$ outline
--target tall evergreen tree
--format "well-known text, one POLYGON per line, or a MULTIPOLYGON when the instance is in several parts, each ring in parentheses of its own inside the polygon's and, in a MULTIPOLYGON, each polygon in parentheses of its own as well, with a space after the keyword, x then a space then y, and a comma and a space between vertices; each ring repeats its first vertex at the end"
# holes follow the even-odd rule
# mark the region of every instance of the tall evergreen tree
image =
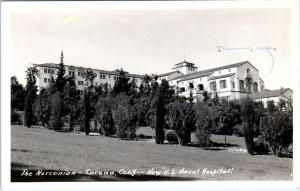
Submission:
POLYGON ((64 87, 66 83, 65 70, 63 59, 64 59, 63 51, 61 51, 61 54, 59 66, 57 73, 57 76, 55 82, 55 86, 57 91, 62 92, 63 92, 64 87))
POLYGON ((12 110, 15 109, 22 111, 24 110, 24 104, 25 100, 24 99, 25 95, 25 91, 24 87, 20 84, 15 76, 14 76, 12 77, 11 78, 11 108, 12 110))
POLYGON ((255 115, 254 104, 252 99, 247 97, 243 101, 241 110, 242 114, 243 126, 245 135, 245 139, 247 150, 249 154, 254 154, 255 150, 254 145, 253 135, 253 131, 255 119, 255 115))
POLYGON ((29 67, 26 72, 26 78, 27 82, 26 87, 26 94, 24 107, 25 119, 25 124, 28 128, 29 127, 34 124, 34 120, 33 107, 32 107, 35 101, 37 92, 36 80, 39 75, 38 70, 34 67, 29 67))

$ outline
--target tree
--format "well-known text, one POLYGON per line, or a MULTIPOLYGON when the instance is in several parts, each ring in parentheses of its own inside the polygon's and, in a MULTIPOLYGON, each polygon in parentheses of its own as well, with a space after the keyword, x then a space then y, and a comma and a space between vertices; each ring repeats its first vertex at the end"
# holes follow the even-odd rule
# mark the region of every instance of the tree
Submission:
POLYGON ((63 111, 64 113, 62 114, 63 116, 69 114, 70 116, 70 128, 72 129, 76 120, 78 119, 78 111, 77 113, 78 107, 78 103, 80 99, 80 95, 79 90, 77 90, 76 84, 73 76, 66 78, 66 82, 63 94, 63 99, 64 105, 63 103, 64 108, 63 111))
POLYGON ((253 133, 255 117, 254 103, 252 99, 248 97, 246 97, 242 102, 242 106, 241 110, 243 123, 244 132, 245 136, 245 140, 248 153, 252 155, 255 151, 255 147, 253 139, 253 133))
POLYGON ((194 112, 192 104, 185 102, 180 101, 176 101, 171 103, 167 106, 167 111, 166 119, 167 123, 171 129, 175 131, 179 140, 178 141, 181 145, 185 146, 186 145, 190 142, 190 137, 191 133, 194 129, 195 125, 195 112, 194 112))
POLYGON ((101 127, 99 128, 99 132, 103 132, 105 136, 110 136, 114 134, 115 133, 114 122, 112 112, 113 99, 112 101, 109 97, 107 98, 99 98, 99 99, 96 106, 96 118, 101 127))
POLYGON ((85 78, 85 82, 86 80, 88 84, 88 87, 92 88, 94 86, 93 82, 97 75, 98 74, 94 73, 91 69, 88 69, 85 73, 84 71, 83 77, 85 78))
POLYGON ((42 89, 37 97, 35 104, 35 108, 34 113, 38 121, 42 122, 42 125, 46 127, 50 126, 49 125, 49 123, 51 112, 51 94, 48 89, 42 89))
POLYGON ((39 75, 38 70, 34 67, 29 67, 26 72, 27 73, 26 76, 27 83, 26 84, 26 94, 24 107, 25 119, 25 124, 28 128, 29 127, 34 124, 34 120, 33 107, 32 107, 35 101, 37 92, 36 79, 39 75))
POLYGON ((273 155, 280 156, 284 149, 286 149, 289 145, 293 143, 293 111, 291 110, 282 110, 280 105, 276 106, 278 107, 272 108, 274 110, 268 110, 266 114, 260 121, 260 139, 264 141, 262 142, 267 145, 270 151, 271 155, 273 155))
POLYGON ((169 97, 168 90, 169 92, 169 86, 167 81, 163 79, 160 87, 156 81, 153 82, 151 87, 152 91, 152 94, 153 98, 151 102, 151 111, 150 109, 151 115, 152 127, 156 128, 155 129, 155 142, 158 144, 163 144, 164 142, 164 136, 165 120, 166 110, 165 106, 169 97))
POLYGON ((150 75, 145 74, 142 78, 142 84, 144 89, 143 90, 144 93, 148 95, 149 94, 151 90, 150 88, 150 84, 152 79, 150 75))
POLYGON ((63 51, 61 51, 61 54, 59 67, 57 71, 57 76, 55 82, 55 86, 57 91, 62 92, 63 92, 64 87, 66 83, 65 70, 63 59, 64 58, 63 53, 63 51))
POLYGON ((63 100, 61 98, 60 92, 57 92, 51 95, 51 106, 52 106, 50 118, 49 123, 50 129, 55 130, 61 130, 63 123, 61 119, 62 113, 62 105, 61 107, 63 100))
POLYGON ((11 110, 16 109, 20 111, 23 111, 24 109, 24 104, 25 100, 24 99, 25 95, 25 91, 24 87, 20 84, 15 76, 12 76, 11 79, 11 110))
POLYGON ((124 94, 119 94, 116 98, 115 105, 113 109, 113 120, 116 126, 117 134, 117 136, 121 139, 133 139, 135 136, 136 127, 137 121, 137 114, 136 109, 134 104, 130 104, 130 100, 129 97, 124 94))
POLYGON ((212 125, 214 118, 214 113, 212 109, 210 108, 213 106, 209 106, 207 102, 197 102, 194 106, 195 115, 196 121, 195 126, 196 130, 196 134, 199 140, 199 144, 202 146, 209 146, 210 144, 210 137, 212 125))
POLYGON ((130 87, 129 82, 129 78, 125 75, 127 74, 123 71, 122 67, 120 71, 119 70, 119 75, 114 85, 112 92, 115 96, 116 95, 120 93, 123 93, 128 94, 130 87))

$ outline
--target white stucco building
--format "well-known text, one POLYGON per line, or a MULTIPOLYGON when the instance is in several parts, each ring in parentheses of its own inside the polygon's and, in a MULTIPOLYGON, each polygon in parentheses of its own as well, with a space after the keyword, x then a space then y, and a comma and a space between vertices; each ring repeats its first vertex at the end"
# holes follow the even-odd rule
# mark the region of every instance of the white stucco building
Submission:
POLYGON ((179 95, 188 97, 192 92, 194 99, 201 97, 204 90, 212 94, 213 97, 216 93, 220 97, 230 100, 235 99, 239 99, 252 93, 264 91, 264 81, 259 77, 259 73, 258 69, 254 67, 251 63, 247 61, 223 66, 206 70, 198 71, 194 63, 184 61, 177 64, 176 63, 174 69, 177 74, 174 78, 169 75, 174 75, 174 73, 166 73, 170 76, 165 76, 159 75, 159 80, 163 80, 161 79, 164 78, 168 80, 170 85, 174 87, 179 95))
MULTIPOLYGON (((173 87, 178 95, 188 97, 189 97, 191 93, 194 99, 201 98, 204 91, 207 91, 213 98, 216 94, 220 97, 229 100, 239 99, 248 96, 252 97, 255 100, 266 102, 272 99, 276 104, 279 99, 288 99, 292 97, 292 90, 286 89, 267 91, 265 89, 264 82, 259 75, 259 70, 248 61, 241 62, 222 66, 205 70, 198 70, 194 63, 185 61, 176 64, 172 69, 173 71, 166 73, 157 75, 157 80, 160 84, 163 79, 168 81, 171 87, 173 87)), ((120 74, 120 70, 109 71, 105 70, 86 68, 69 65, 65 65, 65 75, 74 76, 76 84, 79 90, 84 90, 88 83, 84 77, 84 73, 91 69, 96 75, 93 83, 103 87, 106 83, 109 89, 112 89, 120 74)), ((38 69, 40 77, 38 79, 37 84, 39 89, 48 87, 52 76, 55 80, 59 64, 51 63, 45 63, 43 64, 32 64, 38 69)), ((131 82, 134 79, 138 87, 142 84, 143 75, 125 73, 131 82)), ((61 54, 61 62, 63 62, 63 54, 61 54)))
MULTIPOLYGON (((93 82, 95 86, 96 85, 104 87, 106 83, 108 84, 108 88, 111 89, 113 88, 115 82, 119 76, 120 72, 120 70, 109 71, 105 70, 96 69, 80 67, 69 65, 65 65, 65 76, 69 75, 69 76, 73 75, 75 79, 75 82, 79 90, 83 91, 86 86, 87 88, 88 83, 83 76, 86 71, 91 70, 96 74, 96 76, 93 82)), ((37 85, 39 89, 44 88, 46 88, 49 84, 51 80, 51 77, 56 78, 57 71, 59 66, 59 64, 53 63, 45 63, 43 64, 33 64, 33 66, 37 68, 39 72, 39 77, 37 81, 37 85)), ((140 86, 142 80, 142 76, 137 74, 131 74, 127 72, 125 72, 127 77, 129 78, 129 81, 135 80, 137 86, 140 86)), ((60 58, 63 59, 63 53, 60 58)))

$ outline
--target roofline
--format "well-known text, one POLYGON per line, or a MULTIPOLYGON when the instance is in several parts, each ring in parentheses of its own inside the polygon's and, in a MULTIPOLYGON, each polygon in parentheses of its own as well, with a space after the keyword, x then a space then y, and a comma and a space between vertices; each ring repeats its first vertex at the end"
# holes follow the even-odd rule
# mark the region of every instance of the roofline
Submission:
MULTIPOLYGON (((102 73, 107 74, 113 75, 117 75, 118 72, 114 70, 112 71, 97 69, 93 68, 89 68, 80 66, 78 66, 64 64, 64 66, 73 67, 74 67, 78 69, 94 70, 96 70, 102 73)), ((43 66, 43 64, 32 64, 34 65, 42 67, 54 68, 58 68, 58 65, 60 64, 54 63, 43 63, 46 64, 50 64, 57 65, 57 67, 53 66, 55 67, 51 66, 43 66)), ((130 72, 124 71, 126 72, 128 76, 133 77, 137 77, 142 78, 142 75, 129 73, 130 72)))
MULTIPOLYGON (((259 71, 255 66, 248 61, 243 61, 245 62, 241 65, 243 65, 247 63, 249 64, 258 71, 259 71)), ((239 65, 238 67, 240 67, 239 65)))
POLYGON ((194 79, 200 77, 198 78, 202 77, 206 77, 212 74, 212 72, 208 72, 210 73, 205 73, 201 75, 201 74, 188 77, 185 79, 181 79, 176 82, 179 82, 186 81, 194 79), (207 75, 204 75, 205 74, 207 75))

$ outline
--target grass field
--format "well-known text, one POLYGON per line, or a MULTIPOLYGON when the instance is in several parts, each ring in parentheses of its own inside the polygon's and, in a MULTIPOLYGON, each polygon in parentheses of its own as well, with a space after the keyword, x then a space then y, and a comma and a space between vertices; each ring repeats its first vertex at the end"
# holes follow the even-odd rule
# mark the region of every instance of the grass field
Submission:
MULTIPOLYGON (((195 179, 200 180, 292 180, 292 159, 261 155, 251 156, 244 152, 231 152, 228 150, 206 150, 196 147, 185 147, 170 144, 160 145, 152 143, 148 140, 130 141, 101 136, 87 136, 83 134, 63 133, 51 131, 46 129, 30 128, 12 125, 12 137, 11 151, 12 173, 12 181, 110 181, 149 180, 191 180, 195 179), (28 169, 34 172, 41 169, 51 171, 72 171, 77 172, 77 175, 72 177, 60 177, 56 176, 40 177, 21 177, 22 169, 28 169), (210 175, 212 174, 202 174, 203 170, 222 169, 232 169, 231 173, 210 175), (178 174, 156 175, 146 173, 150 170, 161 171, 166 169, 173 170, 178 174), (108 171, 115 172, 115 175, 88 175, 92 172, 103 172, 108 171), (189 172, 196 171, 197 169, 201 170, 194 174, 189 174, 189 172), (132 175, 134 169, 136 174, 132 175)), ((244 143, 242 138, 228 136, 227 142, 238 147, 244 148, 244 143)), ((214 140, 221 143, 225 140, 223 136, 213 136, 214 140)))

